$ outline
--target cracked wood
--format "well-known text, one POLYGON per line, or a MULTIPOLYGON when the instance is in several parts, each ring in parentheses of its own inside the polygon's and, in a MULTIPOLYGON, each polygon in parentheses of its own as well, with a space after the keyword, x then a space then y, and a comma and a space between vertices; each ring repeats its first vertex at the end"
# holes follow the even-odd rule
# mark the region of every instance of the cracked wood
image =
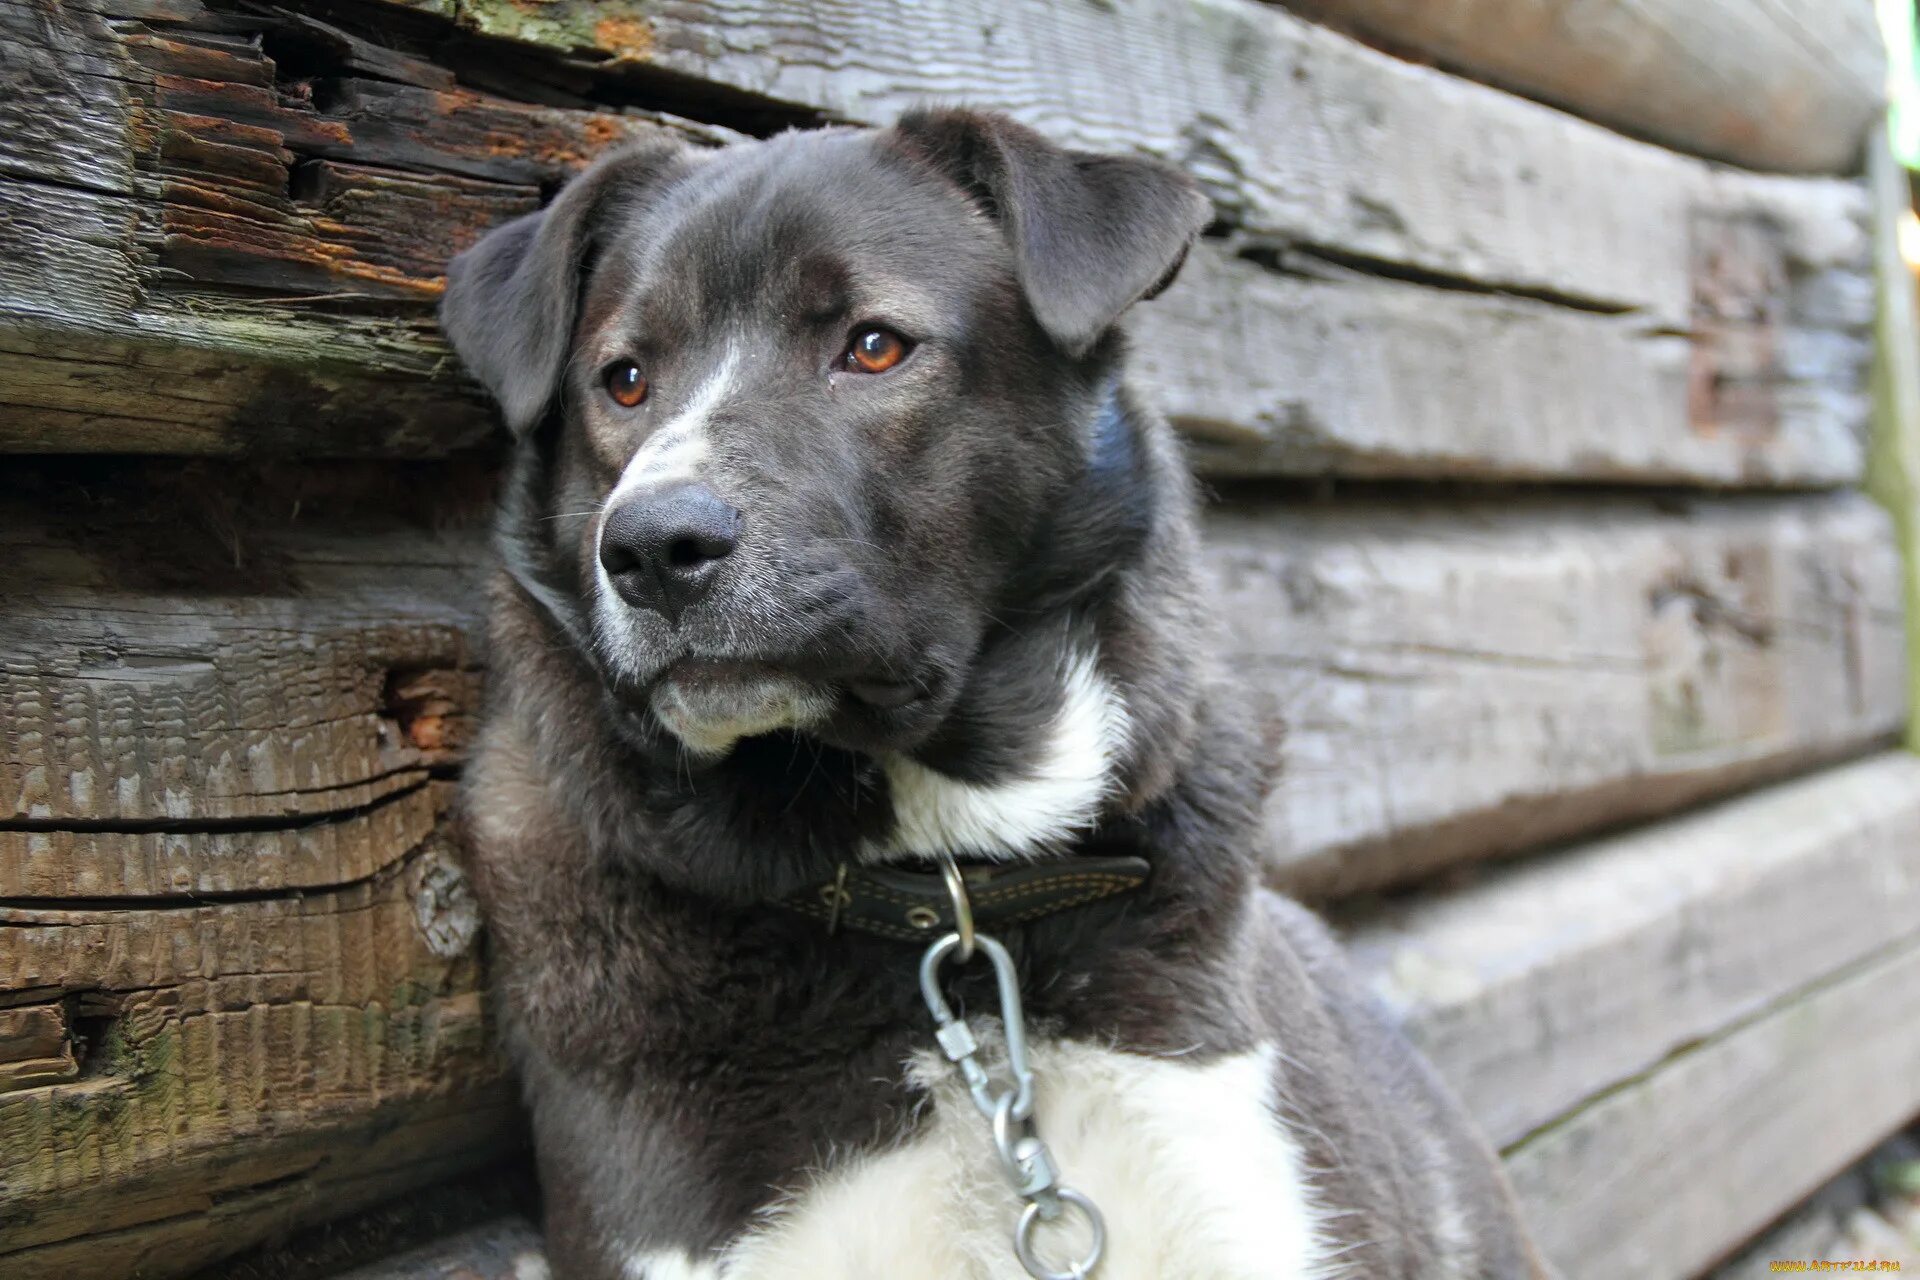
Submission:
POLYGON ((428 927, 448 908, 450 853, 445 835, 436 831, 378 874, 349 886, 227 903, 164 902, 146 906, 0 903, 0 1005, 59 1010, 70 1071, 54 1082, 23 1081, 0 1094, 0 1270, 11 1276, 176 1275, 322 1211, 331 1215, 484 1161, 514 1146, 518 1123, 492 1050, 472 927, 452 937, 428 927))
MULTIPOLYGON (((166 836, 233 822, 248 828, 363 810, 365 830, 408 821, 404 798, 446 762, 478 692, 476 617, 483 572, 483 539, 477 530, 436 531, 391 518, 271 518, 222 528, 218 517, 197 512, 211 493, 169 489, 146 511, 66 509, 18 495, 5 502, 0 623, 0 704, 8 708, 5 761, 0 763, 0 823, 44 829, 118 827, 115 846, 142 863, 81 892, 118 893, 174 880, 198 890, 222 887, 224 871, 159 868, 191 842, 166 836)), ((83 886, 89 874, 53 841, 16 832, 0 834, 15 859, 0 878, 64 876, 83 886)), ((294 860, 319 858, 338 833, 286 830, 274 842, 294 860)), ((193 858, 221 860, 209 835, 193 858)), ((139 482, 108 493, 140 493, 139 482)))
MULTIPOLYGON (((1389 882, 1657 813, 1867 747, 1896 734, 1905 717, 1899 568, 1887 519, 1863 498, 1845 496, 1675 501, 1616 499, 1220 506, 1208 515, 1206 559, 1233 663, 1288 729, 1269 823, 1281 882, 1315 896, 1389 882)), ((15 508, 7 553, 16 577, 0 630, 15 661, 0 677, 10 750, 0 770, 12 819, 0 833, 0 895, 51 897, 227 892, 329 882, 370 873, 425 820, 424 782, 453 763, 478 699, 478 613, 485 553, 478 534, 313 513, 289 527, 239 522, 251 561, 234 571, 227 540, 153 539, 150 525, 117 511, 104 484, 101 511, 56 525, 15 508), (178 575, 197 567, 204 583, 185 593, 178 575)))

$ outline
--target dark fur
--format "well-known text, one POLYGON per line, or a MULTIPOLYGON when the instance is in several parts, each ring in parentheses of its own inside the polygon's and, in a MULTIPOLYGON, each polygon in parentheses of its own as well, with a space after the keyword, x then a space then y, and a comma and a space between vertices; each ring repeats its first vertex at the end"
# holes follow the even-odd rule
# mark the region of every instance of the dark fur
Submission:
POLYGON ((1282 1088, 1355 1276, 1436 1275, 1430 1180, 1444 1167, 1475 1243, 1460 1275, 1523 1276, 1534 1267, 1494 1163, 1428 1071, 1370 1009, 1316 921, 1256 888, 1265 752, 1212 672, 1194 584, 1194 497, 1169 431, 1123 388, 1120 312, 1168 281, 1208 210, 1183 177, 1148 161, 1065 152, 999 117, 931 111, 884 131, 790 135, 705 156, 654 146, 605 158, 542 213, 500 229, 455 262, 443 318, 462 356, 499 397, 520 440, 499 530, 506 570, 494 592, 492 707, 465 790, 505 1022, 534 1113, 553 1265, 561 1277, 615 1276, 617 1255, 640 1245, 716 1251, 830 1155, 895 1142, 917 1122, 901 1063, 930 1040, 907 949, 783 914, 768 901, 820 881, 891 825, 884 754, 905 753, 950 776, 990 782, 1026 764, 1061 697, 1057 654, 1070 637, 1094 642, 1133 722, 1118 798, 1074 849, 1138 853, 1155 866, 1146 892, 1011 931, 1033 1023, 1047 1034, 1210 1056, 1277 1039, 1288 1062, 1282 1088), (723 413, 724 443, 711 465, 746 532, 711 594, 673 625, 647 615, 623 645, 596 634, 591 619, 596 513, 628 456, 686 398, 729 336, 756 357, 723 413), (660 684, 689 661, 769 661, 833 693, 833 713, 815 727, 748 738, 717 760, 687 757, 651 710, 660 684), (880 318, 921 341, 909 362, 882 377, 827 372, 853 323, 880 318), (607 352, 641 359, 654 389, 644 414, 613 414, 595 384, 607 352))

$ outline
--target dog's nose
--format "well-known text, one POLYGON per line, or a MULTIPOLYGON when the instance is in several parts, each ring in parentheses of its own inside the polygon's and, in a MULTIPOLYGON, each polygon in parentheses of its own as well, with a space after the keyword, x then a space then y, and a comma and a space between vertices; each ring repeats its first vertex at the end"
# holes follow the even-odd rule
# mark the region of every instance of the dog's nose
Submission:
POLYGON ((732 553, 737 545, 742 514, 704 485, 683 482, 628 497, 606 517, 600 536, 599 559, 615 588, 628 603, 638 608, 654 608, 676 622, 682 609, 705 593, 716 573, 717 563, 732 553))

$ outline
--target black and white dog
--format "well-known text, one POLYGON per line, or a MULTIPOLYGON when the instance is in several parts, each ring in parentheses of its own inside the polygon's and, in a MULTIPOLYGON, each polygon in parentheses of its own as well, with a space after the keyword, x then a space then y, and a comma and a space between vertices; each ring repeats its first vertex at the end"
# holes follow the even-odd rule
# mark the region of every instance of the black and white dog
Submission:
MULTIPOLYGON (((1195 579, 1195 499, 1171 432, 1125 386, 1121 313, 1170 282, 1209 208, 1183 176, 1152 161, 1067 151, 998 115, 926 110, 881 131, 830 129, 705 152, 654 143, 605 156, 543 211, 499 228, 453 262, 442 320, 462 358, 495 394, 518 441, 500 526, 504 566, 493 602, 491 707, 464 793, 507 1039, 533 1112, 552 1266, 560 1277, 894 1280, 1076 1275, 1091 1248, 1091 1218, 1041 1177, 1021 1195, 1039 1143, 1106 1225, 1097 1280, 1353 1277, 1481 1278, 1541 1275, 1495 1161, 1426 1067, 1372 1009, 1317 921, 1258 886, 1266 747, 1215 670, 1195 579), (1024 1001, 1032 1104, 999 1118, 1011 1157, 937 1045, 916 972, 922 950, 966 909, 1005 946, 1024 1001), (1023 1264, 1011 1238, 1026 1203, 1043 1223, 1023 1264), (935 871, 943 854, 959 864, 960 894, 935 871)), ((965 1013, 988 1076, 1012 1081, 994 969, 978 959, 936 968, 936 986, 965 1013)))

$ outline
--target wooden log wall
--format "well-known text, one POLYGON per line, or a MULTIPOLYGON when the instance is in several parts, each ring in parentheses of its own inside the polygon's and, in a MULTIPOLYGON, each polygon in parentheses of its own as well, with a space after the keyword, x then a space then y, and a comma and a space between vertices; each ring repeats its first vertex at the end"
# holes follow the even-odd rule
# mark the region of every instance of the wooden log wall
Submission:
MULTIPOLYGON (((1569 1276, 1694 1274, 1728 1252, 1920 1106, 1911 1033, 1920 776, 1888 748, 1907 727, 1906 567, 1894 523, 1858 492, 1868 452, 1877 234, 1888 241, 1856 163, 1880 91, 1869 4, 1354 0, 1135 0, 1100 6, 1017 0, 689 3, 475 0, 0 0, 0 455, 0 1085, 0 1274, 163 1276, 511 1152, 519 1132, 487 1043, 481 949, 445 803, 481 687, 485 490, 498 447, 485 403, 433 331, 443 260, 493 223, 535 207, 604 145, 665 132, 698 146, 832 121, 879 122, 928 97, 1005 107, 1066 142, 1161 154, 1202 180, 1218 216, 1175 287, 1135 319, 1140 369, 1222 496, 1208 516, 1208 568, 1233 660, 1289 734, 1269 822, 1275 884, 1337 907, 1378 985, 1504 1149, 1547 1250, 1569 1276), (1444 872, 1519 854, 1525 859, 1464 888, 1444 872)), ((513 1274, 534 1242, 507 1223, 385 1274, 513 1274)))
POLYGON ((473 614, 482 576, 473 535, 434 531, 430 511, 388 516, 398 478, 302 477, 290 484, 147 464, 72 470, 15 462, 0 509, 0 705, 6 708, 0 779, 0 1275, 42 1277, 179 1274, 301 1222, 358 1207, 514 1150, 521 1128, 493 1052, 480 965, 479 919, 447 818, 450 783, 479 685, 473 614))

